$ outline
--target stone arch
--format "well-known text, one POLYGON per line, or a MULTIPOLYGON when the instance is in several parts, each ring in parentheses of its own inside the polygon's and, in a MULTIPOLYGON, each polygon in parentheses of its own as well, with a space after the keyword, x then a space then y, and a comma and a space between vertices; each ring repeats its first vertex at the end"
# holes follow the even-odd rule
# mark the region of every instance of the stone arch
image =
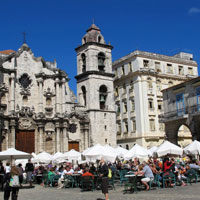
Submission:
POLYGON ((104 72, 105 70, 105 61, 106 57, 105 59, 105 54, 101 52, 98 54, 98 69, 100 72, 104 72))
POLYGON ((82 73, 86 72, 86 57, 85 53, 83 53, 81 54, 82 68, 82 73))
POLYGON ((99 97, 100 109, 104 110, 105 108, 106 110, 106 102, 108 90, 106 86, 105 85, 101 85, 99 89, 99 97))
POLYGON ((177 132, 177 144, 182 147, 184 148, 186 146, 192 142, 192 134, 190 130, 190 127, 186 124, 181 124, 178 129, 177 132))
POLYGON ((82 101, 84 106, 86 106, 87 101, 86 94, 86 87, 84 85, 81 87, 82 95, 82 101))

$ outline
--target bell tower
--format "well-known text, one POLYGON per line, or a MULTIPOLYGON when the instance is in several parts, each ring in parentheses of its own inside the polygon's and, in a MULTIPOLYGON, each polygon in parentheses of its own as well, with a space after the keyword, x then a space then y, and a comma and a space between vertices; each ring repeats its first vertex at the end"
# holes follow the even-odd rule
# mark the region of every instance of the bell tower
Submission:
POLYGON ((106 43, 102 34, 99 28, 93 23, 82 38, 82 45, 76 48, 77 56, 77 74, 76 78, 77 82, 77 91, 78 101, 81 105, 85 106, 89 115, 90 121, 90 146, 94 145, 98 143, 103 144, 101 145, 109 144, 116 147, 116 118, 114 98, 113 85, 114 75, 112 72, 112 46, 106 43))

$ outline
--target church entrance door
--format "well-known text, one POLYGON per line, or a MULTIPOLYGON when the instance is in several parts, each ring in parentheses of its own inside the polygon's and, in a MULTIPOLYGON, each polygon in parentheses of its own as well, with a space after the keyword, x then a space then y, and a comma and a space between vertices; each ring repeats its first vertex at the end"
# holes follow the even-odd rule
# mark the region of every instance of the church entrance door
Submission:
POLYGON ((79 142, 74 141, 70 141, 69 143, 68 141, 68 150, 75 149, 73 150, 79 151, 79 142))
POLYGON ((19 131, 17 132, 16 133, 16 149, 22 151, 29 153, 31 153, 35 151, 35 135, 34 131, 19 131))

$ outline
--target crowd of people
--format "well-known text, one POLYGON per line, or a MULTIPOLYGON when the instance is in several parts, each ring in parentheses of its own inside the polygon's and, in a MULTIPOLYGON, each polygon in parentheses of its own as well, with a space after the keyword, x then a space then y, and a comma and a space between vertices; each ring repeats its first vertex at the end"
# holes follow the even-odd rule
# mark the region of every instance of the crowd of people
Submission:
MULTIPOLYGON (((0 177, 1 189, 4 190, 4 200, 8 200, 12 192, 12 198, 13 200, 17 199, 19 188, 23 186, 23 182, 27 182, 32 188, 33 179, 34 177, 35 182, 39 184, 44 185, 45 183, 43 178, 45 174, 49 179, 53 175, 59 175, 59 178, 57 182, 54 186, 60 189, 64 187, 64 180, 66 175, 80 175, 80 177, 89 176, 94 180, 97 176, 101 181, 101 189, 104 194, 106 199, 109 199, 108 195, 109 181, 112 177, 117 177, 121 178, 120 173, 122 170, 126 170, 127 174, 129 173, 133 173, 142 177, 141 182, 145 187, 146 190, 149 190, 149 182, 154 180, 156 175, 160 184, 163 184, 163 177, 168 176, 174 176, 178 184, 179 182, 181 186, 186 186, 188 177, 198 174, 200 168, 200 164, 196 160, 192 158, 182 159, 181 161, 178 159, 170 158, 166 156, 162 160, 155 158, 150 158, 146 161, 140 162, 139 158, 134 158, 133 161, 117 161, 114 163, 107 163, 102 159, 98 164, 88 163, 78 165, 70 163, 65 163, 61 165, 53 165, 51 162, 47 165, 34 166, 30 159, 24 169, 20 163, 16 166, 12 166, 8 163, 4 166, 0 162, 0 177)), ((169 180, 165 185, 169 187, 173 187, 175 183, 169 180)))

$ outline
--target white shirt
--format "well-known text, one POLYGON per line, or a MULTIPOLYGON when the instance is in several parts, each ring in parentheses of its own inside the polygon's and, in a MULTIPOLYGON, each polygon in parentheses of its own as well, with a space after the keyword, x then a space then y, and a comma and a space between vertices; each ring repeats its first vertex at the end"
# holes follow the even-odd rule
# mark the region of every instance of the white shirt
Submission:
POLYGON ((6 166, 5 169, 6 173, 10 173, 11 169, 11 167, 10 166, 6 166))

